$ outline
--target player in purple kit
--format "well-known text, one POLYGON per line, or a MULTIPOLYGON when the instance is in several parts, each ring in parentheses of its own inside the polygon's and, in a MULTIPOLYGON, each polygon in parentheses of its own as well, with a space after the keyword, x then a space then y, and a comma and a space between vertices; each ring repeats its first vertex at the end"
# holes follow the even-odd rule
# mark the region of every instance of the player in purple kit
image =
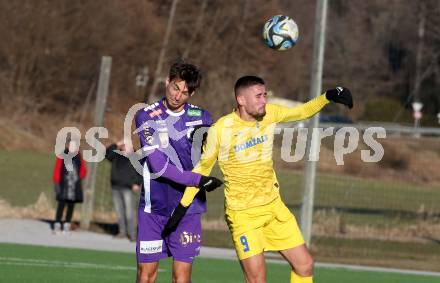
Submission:
POLYGON ((173 282, 190 282, 193 258, 199 254, 202 239, 201 216, 206 210, 206 200, 205 191, 210 191, 221 185, 221 181, 213 177, 205 176, 191 172, 200 157, 200 148, 194 148, 192 141, 195 129, 202 126, 209 127, 212 123, 212 118, 208 112, 187 102, 200 85, 201 75, 199 69, 193 65, 182 62, 177 62, 171 66, 168 78, 166 82, 166 94, 164 98, 137 112, 135 120, 143 152, 146 157, 143 161, 143 175, 144 181, 141 194, 138 212, 138 233, 136 250, 138 263, 137 282, 155 282, 160 259, 173 256, 173 282), (174 209, 179 203, 186 186, 194 186, 202 188, 175 231, 164 231, 164 227, 172 214, 174 209))

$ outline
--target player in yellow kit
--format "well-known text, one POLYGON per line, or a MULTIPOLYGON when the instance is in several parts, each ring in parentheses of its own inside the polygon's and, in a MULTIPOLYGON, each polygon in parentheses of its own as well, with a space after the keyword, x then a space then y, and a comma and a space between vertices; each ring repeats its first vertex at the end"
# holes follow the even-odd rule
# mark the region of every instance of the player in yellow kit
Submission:
MULTIPOLYGON (((202 156, 199 163, 193 171, 208 176, 217 160, 224 176, 225 192, 225 217, 247 282, 265 282, 265 266, 264 251, 279 251, 292 267, 291 282, 312 282, 313 268, 313 260, 306 246, 294 216, 284 204, 280 197, 279 186, 273 167, 272 155, 274 132, 276 123, 302 120, 310 117, 317 113, 327 104, 332 101, 346 105, 351 109, 353 105, 351 93, 348 89, 340 87, 329 90, 324 94, 300 106, 292 108, 268 104, 265 83, 261 78, 253 76, 244 76, 237 81, 234 87, 237 105, 237 109, 220 119, 209 129, 202 156)), ((199 189, 188 186, 181 201, 165 228, 172 231, 185 213, 199 189)))

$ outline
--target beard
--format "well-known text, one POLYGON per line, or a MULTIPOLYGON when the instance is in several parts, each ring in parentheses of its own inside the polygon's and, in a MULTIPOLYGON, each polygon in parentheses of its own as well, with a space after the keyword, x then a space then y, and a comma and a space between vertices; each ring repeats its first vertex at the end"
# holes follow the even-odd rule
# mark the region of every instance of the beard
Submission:
POLYGON ((255 119, 259 119, 263 118, 266 114, 266 112, 264 108, 263 111, 259 112, 256 112, 256 113, 252 115, 255 119))

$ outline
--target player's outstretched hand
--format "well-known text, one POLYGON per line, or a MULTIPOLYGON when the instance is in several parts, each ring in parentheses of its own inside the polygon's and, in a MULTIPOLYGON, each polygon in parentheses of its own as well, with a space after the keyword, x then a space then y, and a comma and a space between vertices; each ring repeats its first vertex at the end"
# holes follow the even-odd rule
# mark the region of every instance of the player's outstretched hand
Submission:
POLYGON ((168 220, 166 224, 162 233, 162 237, 165 237, 169 235, 176 230, 177 227, 180 222, 184 216, 189 207, 184 207, 183 205, 179 203, 177 207, 174 210, 171 216, 168 220))
POLYGON ((203 189, 208 192, 210 192, 223 185, 223 182, 215 177, 207 176, 202 175, 199 183, 198 188, 203 189))
POLYGON ((330 89, 326 91, 326 98, 330 101, 331 101, 345 105, 349 108, 351 109, 353 106, 353 101, 351 93, 348 88, 341 87, 337 87, 334 89, 330 89))

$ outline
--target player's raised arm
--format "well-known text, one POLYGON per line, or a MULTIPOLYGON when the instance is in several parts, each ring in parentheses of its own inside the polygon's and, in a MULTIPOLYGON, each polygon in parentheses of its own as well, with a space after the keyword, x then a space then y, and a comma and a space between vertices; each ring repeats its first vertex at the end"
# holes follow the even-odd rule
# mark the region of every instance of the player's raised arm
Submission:
POLYGON ((351 93, 347 88, 337 87, 337 88, 328 90, 323 94, 299 106, 294 107, 290 108, 281 106, 276 106, 277 119, 280 122, 288 122, 302 120, 307 119, 313 116, 318 113, 321 109, 331 101, 345 105, 351 109, 353 106, 353 101, 351 93))

